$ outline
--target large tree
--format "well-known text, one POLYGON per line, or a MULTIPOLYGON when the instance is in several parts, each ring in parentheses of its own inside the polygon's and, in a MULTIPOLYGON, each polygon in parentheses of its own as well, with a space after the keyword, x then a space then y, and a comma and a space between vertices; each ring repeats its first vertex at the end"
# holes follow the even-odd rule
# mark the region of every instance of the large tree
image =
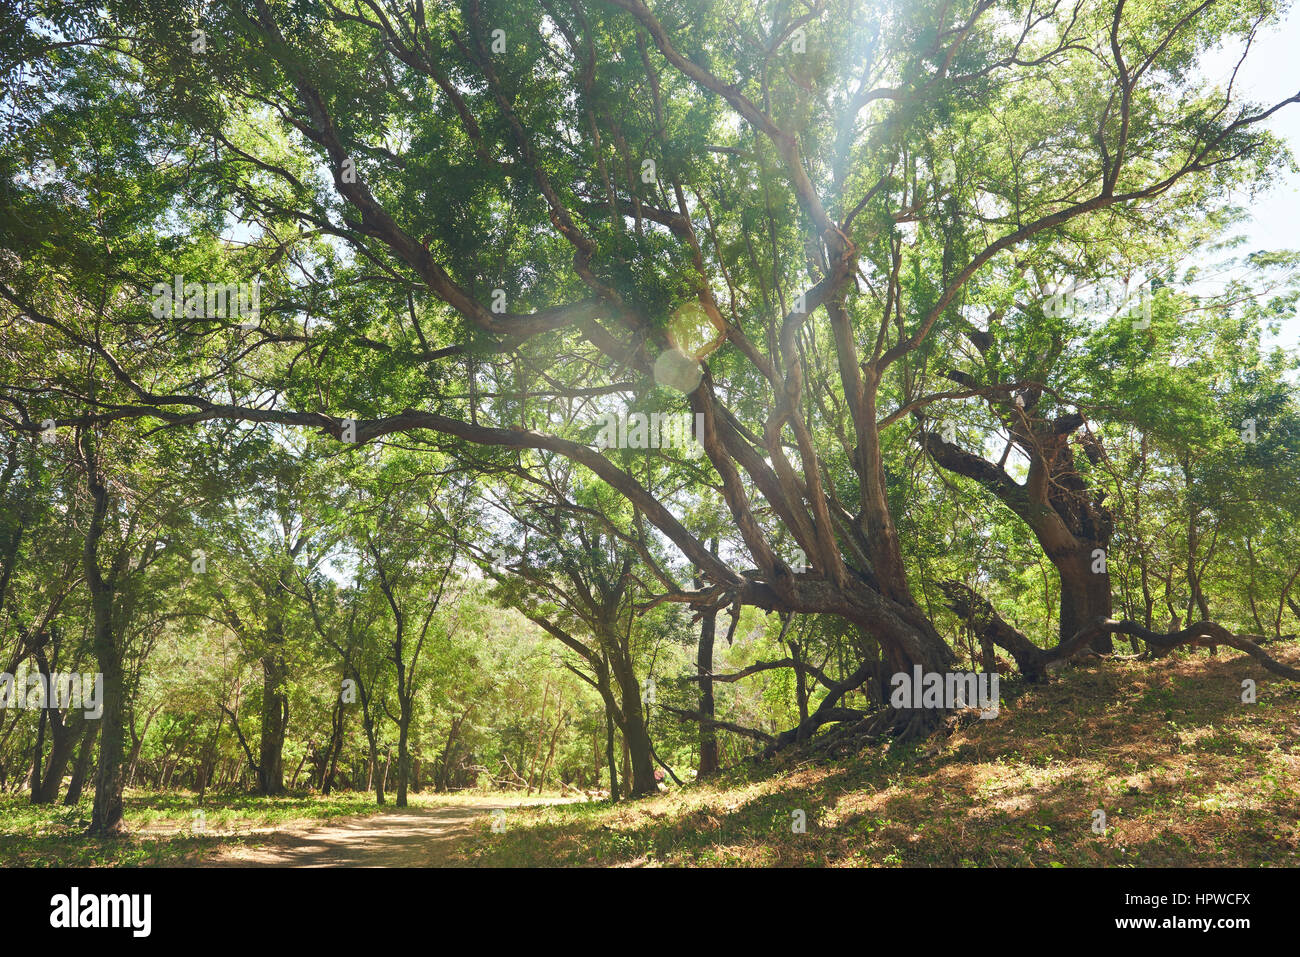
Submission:
MULTIPOLYGON (((946 670, 954 655, 916 598, 898 531, 900 501, 888 466, 911 414, 960 393, 1004 394, 1007 382, 927 393, 922 372, 966 333, 966 308, 1007 262, 1074 223, 1094 223, 1100 242, 1116 241, 1106 216, 1154 217, 1183 190, 1215 191, 1268 172, 1278 149, 1259 124, 1284 105, 1257 106, 1199 78, 1194 65, 1210 46, 1247 39, 1277 12, 1272 4, 1225 2, 812 3, 612 0, 599 6, 469 1, 441 8, 374 0, 316 3, 230 0, 195 13, 188 3, 116 1, 69 32, 113 34, 92 47, 44 49, 36 25, 15 45, 61 82, 23 106, 34 124, 62 110, 84 74, 120 93, 110 109, 144 124, 137 152, 186 214, 178 229, 142 219, 135 231, 167 236, 99 269, 112 280, 114 321, 93 323, 80 303, 52 303, 47 279, 82 267, 9 227, 5 243, 17 252, 0 292, 16 313, 102 361, 113 380, 104 390, 38 395, 62 427, 129 415, 182 424, 215 417, 308 426, 353 444, 403 432, 451 449, 459 442, 571 459, 621 494, 697 572, 703 586, 667 588, 661 598, 708 611, 731 605, 838 615, 872 637, 891 670, 946 670), (688 502, 650 487, 596 442, 595 422, 553 412, 578 400, 639 415, 688 410, 701 421, 703 462, 683 450, 660 450, 684 478, 720 493, 741 547, 718 555, 679 516, 688 502), (159 317, 148 294, 197 270, 207 281, 261 275, 262 312, 250 321, 185 299, 159 317), (220 241, 234 221, 247 242, 220 241)), ((1051 512, 1080 512, 1058 546, 1075 552, 1110 536, 1109 518, 1069 484, 1051 512)), ((81 158, 38 136, 24 136, 5 152, 10 169, 49 155, 70 196, 84 190, 81 158)), ((1026 445, 1048 445, 1041 479, 1069 476, 1071 418, 1027 419, 1026 445)), ((866 659, 791 731, 793 740, 838 716, 837 702, 877 668, 866 659)), ((9 214, 56 216, 47 183, 16 178, 9 214)), ((901 713, 900 727, 926 728, 934 715, 901 713)), ((102 103, 83 104, 92 144, 102 103)), ((1082 615, 1110 606, 1086 595, 1082 615)))

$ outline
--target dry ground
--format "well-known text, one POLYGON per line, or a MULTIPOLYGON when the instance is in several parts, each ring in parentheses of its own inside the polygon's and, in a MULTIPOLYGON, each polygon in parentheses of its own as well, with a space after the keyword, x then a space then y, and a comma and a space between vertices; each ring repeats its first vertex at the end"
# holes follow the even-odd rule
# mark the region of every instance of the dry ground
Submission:
MULTIPOLYGON (((990 721, 974 721, 949 736, 894 755, 879 747, 838 763, 791 757, 784 768, 760 767, 625 806, 578 806, 520 811, 512 828, 500 835, 480 826, 453 850, 460 862, 479 865, 982 866, 1300 866, 1300 686, 1267 675, 1247 657, 1223 650, 1215 659, 1201 651, 1159 661, 1092 662, 1071 666, 1043 686, 1017 686, 1004 681, 1002 715, 990 721), (1257 681, 1258 704, 1242 704, 1240 683, 1247 677, 1257 681), (1097 810, 1107 815, 1104 833, 1092 830, 1097 810), (806 818, 806 832, 796 834, 793 824, 797 810, 806 818)), ((1300 646, 1270 645, 1271 654, 1293 665, 1300 664, 1300 646)))
MULTIPOLYGON (((580 803, 486 795, 412 796, 412 808, 375 810, 368 795, 209 798, 201 823, 193 794, 127 794, 129 837, 97 842, 83 838, 89 808, 34 808, 17 797, 0 805, 0 863, 7 866, 187 864, 201 866, 974 866, 1300 866, 1300 685, 1268 676, 1247 657, 1226 650, 1216 658, 1196 651, 1157 661, 1093 661, 1069 667, 1043 685, 1003 681, 1001 714, 895 754, 878 745, 835 760, 798 755, 730 770, 721 777, 630 804, 580 803), (1250 677, 1258 685, 1258 703, 1241 703, 1241 682, 1250 677), (504 832, 492 832, 491 813, 505 811, 504 832), (1104 831, 1093 831, 1096 810, 1106 812, 1104 831), (807 823, 802 833, 792 826, 800 815, 807 823)), ((1300 666, 1300 644, 1270 645, 1273 656, 1300 666)))
POLYGON ((259 866, 315 867, 336 866, 437 867, 455 863, 450 852, 455 843, 471 836, 471 823, 498 810, 503 812, 501 819, 508 829, 510 818, 518 808, 563 802, 560 798, 513 802, 485 799, 479 801, 397 808, 326 824, 305 824, 281 829, 268 835, 267 843, 250 846, 232 845, 221 847, 216 856, 202 861, 204 866, 240 867, 259 866))

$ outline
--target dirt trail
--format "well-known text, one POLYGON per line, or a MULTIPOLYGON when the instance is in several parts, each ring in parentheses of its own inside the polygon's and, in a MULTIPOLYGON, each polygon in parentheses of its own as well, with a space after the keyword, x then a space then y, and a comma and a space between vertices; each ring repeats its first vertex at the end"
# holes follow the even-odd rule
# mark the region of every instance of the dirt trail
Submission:
POLYGON ((514 808, 567 802, 563 799, 537 799, 528 801, 422 807, 394 808, 369 816, 346 819, 331 823, 288 828, 268 835, 268 844, 258 847, 225 847, 213 858, 203 862, 204 866, 227 867, 317 867, 334 866, 357 867, 432 867, 453 865, 449 852, 453 844, 471 833, 471 821, 501 809, 508 813, 514 808))

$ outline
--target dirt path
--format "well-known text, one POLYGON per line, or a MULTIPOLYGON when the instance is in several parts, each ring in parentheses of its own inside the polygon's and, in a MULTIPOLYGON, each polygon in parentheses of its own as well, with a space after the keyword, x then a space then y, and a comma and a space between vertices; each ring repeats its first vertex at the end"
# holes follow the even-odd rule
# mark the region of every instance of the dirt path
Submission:
POLYGON ((224 847, 217 856, 204 862, 204 866, 227 867, 317 867, 334 866, 357 867, 433 867, 450 865, 449 852, 454 843, 470 834, 472 821, 501 809, 508 814, 513 808, 565 802, 561 799, 541 799, 514 803, 507 802, 392 809, 374 815, 346 819, 332 823, 285 829, 268 836, 268 844, 258 847, 224 847))

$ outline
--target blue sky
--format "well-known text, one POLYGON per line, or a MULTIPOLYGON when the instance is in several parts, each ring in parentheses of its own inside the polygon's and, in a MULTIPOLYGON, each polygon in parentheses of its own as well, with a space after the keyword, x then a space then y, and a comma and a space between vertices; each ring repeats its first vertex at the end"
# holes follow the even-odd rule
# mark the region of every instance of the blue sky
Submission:
MULTIPOLYGON (((1236 94, 1256 102, 1270 105, 1300 92, 1300 4, 1296 4, 1282 23, 1257 38, 1237 78, 1236 94)), ((1274 182, 1269 190, 1252 198, 1242 195, 1238 203, 1251 211, 1252 219, 1243 231, 1247 241, 1244 251, 1300 248, 1300 175, 1289 171, 1274 182)), ((1293 153, 1300 159, 1300 104, 1288 104, 1266 122, 1267 128, 1287 141, 1293 153)), ((1219 50, 1203 62, 1205 76, 1225 83, 1240 56, 1240 45, 1219 50)), ((1300 347, 1300 316, 1294 316, 1283 328, 1278 342, 1293 350, 1300 347)))

